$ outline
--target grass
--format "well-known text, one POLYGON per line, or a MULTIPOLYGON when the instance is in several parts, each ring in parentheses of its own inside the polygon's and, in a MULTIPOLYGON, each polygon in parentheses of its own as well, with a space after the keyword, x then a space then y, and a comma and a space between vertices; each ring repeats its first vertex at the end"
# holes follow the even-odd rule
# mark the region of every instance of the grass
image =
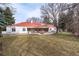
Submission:
POLYGON ((67 56, 76 55, 77 56, 78 55, 79 57, 79 38, 72 35, 73 34, 65 33, 58 33, 60 34, 48 35, 26 35, 20 36, 22 35, 18 36, 5 36, 2 38, 0 38, 1 41, 2 39, 3 47, 2 45, 3 51, 2 50, 3 54, 3 55, 16 56, 17 55, 18 56, 22 55, 20 56, 24 55, 22 56, 58 56, 62 55, 67 56))

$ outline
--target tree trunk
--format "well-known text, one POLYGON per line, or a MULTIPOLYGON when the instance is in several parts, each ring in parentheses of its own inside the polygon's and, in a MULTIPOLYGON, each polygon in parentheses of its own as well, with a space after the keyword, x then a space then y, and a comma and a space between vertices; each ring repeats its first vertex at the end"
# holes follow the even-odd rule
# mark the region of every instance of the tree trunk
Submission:
POLYGON ((2 37, 2 28, 0 26, 0 37, 2 37))
POLYGON ((58 33, 59 29, 57 25, 56 28, 56 30, 57 28, 56 33, 58 33))
MULTIPOLYGON (((0 45, 0 56, 2 56, 2 49, 3 51, 2 46, 2 40, 1 38, 0 45)), ((0 37, 2 37, 2 28, 0 26, 0 37)))

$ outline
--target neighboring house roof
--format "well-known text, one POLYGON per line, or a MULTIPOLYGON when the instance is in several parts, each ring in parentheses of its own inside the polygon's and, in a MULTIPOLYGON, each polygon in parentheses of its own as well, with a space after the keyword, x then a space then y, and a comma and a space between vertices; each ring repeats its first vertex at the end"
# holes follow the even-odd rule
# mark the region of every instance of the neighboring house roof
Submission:
POLYGON ((32 22, 20 22, 22 23, 18 23, 11 25, 14 26, 22 26, 27 27, 40 28, 45 28, 52 27, 56 27, 54 25, 42 23, 34 22, 30 23, 32 22))

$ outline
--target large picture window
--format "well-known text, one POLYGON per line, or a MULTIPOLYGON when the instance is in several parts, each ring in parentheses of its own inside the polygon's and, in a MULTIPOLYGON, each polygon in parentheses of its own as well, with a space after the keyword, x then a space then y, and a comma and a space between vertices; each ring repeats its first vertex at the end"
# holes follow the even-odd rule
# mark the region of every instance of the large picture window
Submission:
POLYGON ((24 29, 23 27, 23 31, 26 31, 25 27, 24 29))
POLYGON ((16 31, 15 28, 12 28, 12 32, 15 32, 16 31))

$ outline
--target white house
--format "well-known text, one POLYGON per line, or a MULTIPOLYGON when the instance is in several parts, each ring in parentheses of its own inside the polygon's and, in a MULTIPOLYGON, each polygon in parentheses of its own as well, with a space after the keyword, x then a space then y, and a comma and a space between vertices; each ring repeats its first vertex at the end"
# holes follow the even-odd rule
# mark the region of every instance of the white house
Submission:
POLYGON ((32 22, 20 22, 22 23, 13 24, 12 26, 8 26, 6 27, 6 31, 3 31, 2 34, 52 34, 56 32, 56 27, 54 25, 42 23, 32 22))

